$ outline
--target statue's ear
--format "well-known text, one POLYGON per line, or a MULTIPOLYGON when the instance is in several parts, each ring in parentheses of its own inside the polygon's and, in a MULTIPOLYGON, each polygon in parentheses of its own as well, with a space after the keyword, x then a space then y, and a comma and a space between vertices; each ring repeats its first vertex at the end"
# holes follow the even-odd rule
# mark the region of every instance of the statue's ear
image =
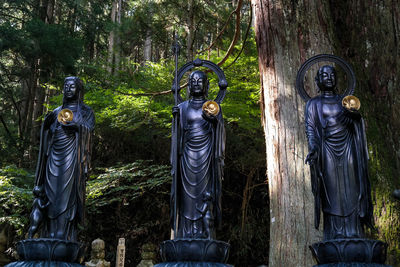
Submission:
POLYGON ((190 92, 192 88, 191 87, 191 75, 189 75, 188 82, 188 88, 190 92))
POLYGON ((319 93, 321 89, 320 86, 321 82, 320 81, 318 73, 315 77, 315 83, 318 89, 318 91, 319 93))

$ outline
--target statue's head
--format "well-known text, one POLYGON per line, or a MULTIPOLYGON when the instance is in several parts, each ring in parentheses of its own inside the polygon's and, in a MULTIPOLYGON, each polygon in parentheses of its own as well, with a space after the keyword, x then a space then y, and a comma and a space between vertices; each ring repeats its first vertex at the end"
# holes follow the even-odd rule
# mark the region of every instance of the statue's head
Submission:
POLYGON ((36 185, 33 189, 33 193, 35 197, 39 197, 39 198, 43 196, 44 196, 44 191, 43 186, 36 185))
POLYGON ((207 77, 207 75, 202 71, 197 70, 193 72, 189 75, 189 79, 188 84, 191 97, 192 96, 206 96, 208 95, 209 83, 207 77))
POLYGON ((318 87, 321 91, 333 91, 336 87, 336 72, 334 67, 329 65, 325 65, 320 68, 319 69, 315 78, 316 83, 318 87))
POLYGON ((203 193, 203 200, 206 201, 212 200, 213 197, 212 196, 211 192, 206 191, 206 192, 203 193))
POLYGON ((80 101, 83 97, 83 84, 81 80, 77 77, 72 76, 70 77, 65 78, 64 83, 63 90, 64 98, 64 102, 66 102, 80 99, 80 101))
POLYGON ((99 239, 95 239, 92 243, 92 252, 91 252, 93 260, 94 259, 99 259, 104 260, 105 256, 105 243, 103 240, 99 239))

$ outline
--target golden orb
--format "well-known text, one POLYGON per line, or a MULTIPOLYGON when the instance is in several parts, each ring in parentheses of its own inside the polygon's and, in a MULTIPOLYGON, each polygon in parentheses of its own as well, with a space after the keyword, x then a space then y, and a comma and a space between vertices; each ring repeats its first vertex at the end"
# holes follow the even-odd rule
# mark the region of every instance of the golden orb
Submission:
POLYGON ((361 105, 360 101, 357 97, 352 95, 347 95, 349 96, 344 97, 342 101, 342 106, 351 111, 355 110, 359 110, 361 105))
POLYGON ((206 114, 211 116, 215 116, 219 113, 220 109, 218 104, 214 101, 210 100, 208 101, 207 101, 203 104, 202 109, 206 114))
POLYGON ((63 124, 67 124, 67 122, 69 122, 73 120, 73 112, 69 109, 62 109, 58 114, 57 118, 59 122, 63 124))

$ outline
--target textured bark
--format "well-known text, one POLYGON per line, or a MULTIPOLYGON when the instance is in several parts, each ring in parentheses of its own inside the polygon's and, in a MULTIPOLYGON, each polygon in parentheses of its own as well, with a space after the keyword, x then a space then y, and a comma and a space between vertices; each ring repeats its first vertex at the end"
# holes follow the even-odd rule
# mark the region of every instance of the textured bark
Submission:
POLYGON ((144 44, 144 61, 152 61, 152 40, 151 31, 149 30, 147 30, 146 37, 144 44))
MULTIPOLYGON (((399 231, 399 214, 393 207, 397 205, 389 196, 394 187, 398 186, 400 149, 400 120, 396 114, 400 111, 399 82, 400 73, 399 40, 399 1, 379 1, 375 0, 361 1, 344 1, 312 0, 300 1, 278 0, 252 0, 255 17, 256 40, 259 54, 259 64, 261 79, 261 102, 266 142, 268 178, 269 183, 271 212, 269 266, 310 266, 314 263, 307 247, 313 242, 320 239, 320 233, 313 229, 313 198, 311 193, 309 169, 304 160, 308 152, 304 130, 304 103, 295 90, 294 85, 297 72, 301 64, 311 56, 323 53, 334 54, 344 58, 353 65, 358 82, 355 94, 362 100, 362 112, 367 122, 367 136, 370 153, 370 173, 375 204, 375 218, 378 228, 378 237, 389 243, 389 251, 398 248, 399 231)), ((310 71, 309 78, 314 76, 316 72, 310 71)), ((391 258, 388 262, 393 264, 396 260, 391 258)))
POLYGON ((188 12, 186 24, 187 40, 186 39, 187 45, 187 59, 188 61, 192 61, 194 57, 194 37, 195 31, 194 12, 194 0, 188 0, 187 12, 188 12))
MULTIPOLYGON (((110 74, 111 74, 113 69, 112 67, 114 60, 114 53, 115 35, 115 31, 116 30, 112 29, 109 35, 108 44, 108 56, 107 63, 108 61, 107 69, 110 74)), ((114 0, 112 3, 111 18, 111 20, 114 24, 116 20, 116 16, 117 10, 118 0, 114 0)))
POLYGON ((324 31, 318 20, 317 9, 322 8, 312 1, 306 1, 294 6, 292 1, 284 1, 252 0, 255 17, 256 40, 259 54, 259 64, 261 79, 263 122, 265 132, 267 160, 267 174, 269 183, 270 203, 270 247, 269 266, 310 266, 314 264, 308 246, 319 239, 320 233, 315 230, 313 224, 313 199, 311 191, 309 170, 304 163, 307 153, 306 140, 304 132, 304 103, 295 90, 294 85, 297 71, 302 61, 316 53, 328 53, 332 51, 328 38, 324 35, 324 31), (300 14, 308 14, 300 18, 300 14))
MULTIPOLYGON (((32 147, 30 150, 31 157, 35 156, 37 152, 32 149, 36 147, 39 142, 39 135, 41 123, 40 116, 42 116, 44 112, 44 105, 47 93, 47 89, 45 85, 49 80, 51 73, 48 62, 51 60, 47 56, 43 56, 38 59, 36 64, 37 68, 35 68, 36 73, 35 77, 31 86, 34 88, 31 101, 33 101, 33 109, 32 114, 30 118, 32 121, 32 126, 30 130, 30 143, 32 147)), ((55 0, 47 0, 41 2, 41 20, 46 24, 51 24, 54 20, 54 10, 55 0)))
MULTIPOLYGON (((114 54, 115 61, 114 66, 114 72, 117 74, 120 68, 120 63, 121 43, 120 45, 121 41, 120 38, 118 34, 115 35, 114 54)), ((119 25, 121 24, 122 8, 122 0, 118 0, 117 12, 116 19, 117 24, 119 25)))

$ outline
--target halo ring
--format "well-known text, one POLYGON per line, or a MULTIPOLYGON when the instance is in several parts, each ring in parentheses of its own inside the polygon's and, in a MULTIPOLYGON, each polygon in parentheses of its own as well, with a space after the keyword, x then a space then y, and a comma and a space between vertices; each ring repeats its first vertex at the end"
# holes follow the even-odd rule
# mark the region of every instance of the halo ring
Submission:
POLYGON ((344 96, 353 95, 356 84, 356 78, 353 70, 349 63, 348 63, 343 59, 337 56, 332 55, 328 54, 320 54, 310 58, 303 63, 300 68, 297 74, 295 87, 299 94, 306 102, 312 98, 306 91, 304 87, 304 77, 307 72, 311 66, 319 62, 326 61, 333 62, 339 65, 345 72, 347 76, 347 87, 343 94, 344 96))
MULTIPOLYGON (((179 69, 177 76, 178 82, 178 86, 184 74, 189 70, 193 69, 193 68, 202 66, 210 69, 215 73, 216 73, 219 80, 218 84, 219 88, 219 91, 217 96, 214 101, 220 104, 224 98, 226 93, 226 89, 228 86, 228 84, 223 71, 218 65, 212 62, 207 60, 203 60, 198 58, 193 61, 187 63, 179 69)), ((179 93, 180 89, 179 87, 178 89, 178 104, 182 103, 184 101, 180 95, 179 93)), ((175 79, 174 79, 171 91, 175 94, 176 91, 175 86, 175 79)))

